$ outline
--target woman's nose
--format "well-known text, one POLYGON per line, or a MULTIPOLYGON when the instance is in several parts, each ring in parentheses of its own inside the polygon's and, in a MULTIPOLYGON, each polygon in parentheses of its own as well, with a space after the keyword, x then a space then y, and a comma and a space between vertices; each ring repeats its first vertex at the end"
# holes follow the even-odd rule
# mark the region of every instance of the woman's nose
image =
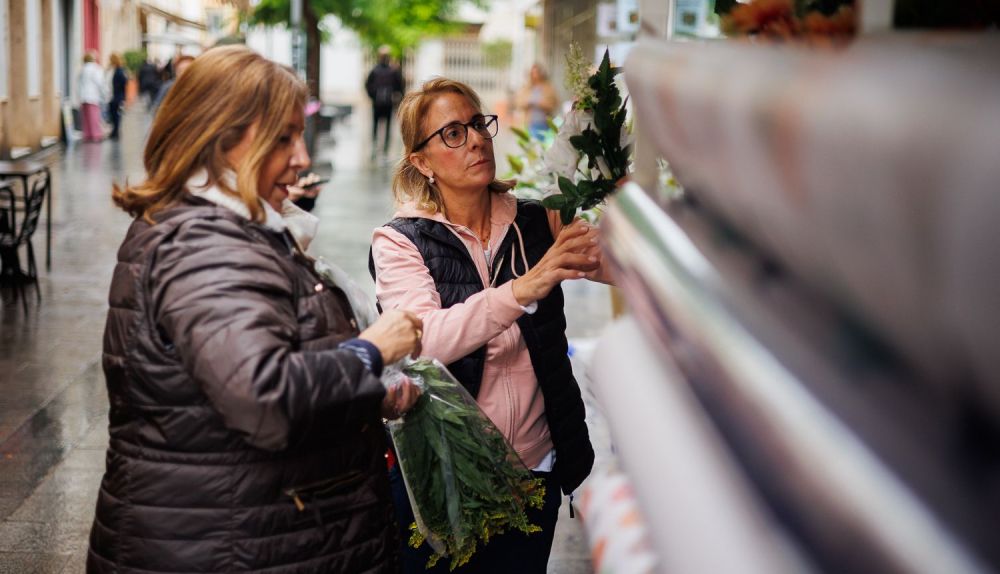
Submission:
POLYGON ((468 130, 467 141, 467 145, 472 149, 476 149, 482 146, 485 139, 478 131, 470 127, 468 130))
POLYGON ((306 145, 305 139, 300 136, 297 140, 294 152, 291 159, 292 166, 298 171, 300 171, 308 168, 311 162, 306 145))

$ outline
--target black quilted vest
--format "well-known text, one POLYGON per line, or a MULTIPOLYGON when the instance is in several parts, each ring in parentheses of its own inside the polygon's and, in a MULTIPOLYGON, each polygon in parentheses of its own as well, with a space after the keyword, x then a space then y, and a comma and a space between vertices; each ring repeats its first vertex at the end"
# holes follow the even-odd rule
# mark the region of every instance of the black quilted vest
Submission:
MULTIPOLYGON (((517 321, 525 341, 544 400, 546 417, 557 456, 554 470, 564 492, 570 493, 589 475, 594 461, 594 455, 585 421, 585 411, 579 387, 573 375, 569 358, 562 288, 556 286, 547 297, 539 301, 535 314, 524 314, 517 321)), ((386 224, 408 238, 419 250, 439 292, 443 308, 448 308, 483 290, 483 282, 465 245, 444 224, 424 218, 397 218, 386 224)), ((530 266, 534 266, 554 242, 544 208, 536 202, 519 200, 515 222, 522 234, 526 258, 530 266)), ((474 397, 478 396, 484 368, 486 345, 448 365, 449 369, 474 397)), ((497 273, 496 286, 515 278, 511 269, 512 248, 516 254, 514 267, 520 275, 525 273, 516 231, 512 226, 495 255, 491 275, 497 273)), ((373 279, 375 275, 374 262, 370 255, 369 266, 373 279)))

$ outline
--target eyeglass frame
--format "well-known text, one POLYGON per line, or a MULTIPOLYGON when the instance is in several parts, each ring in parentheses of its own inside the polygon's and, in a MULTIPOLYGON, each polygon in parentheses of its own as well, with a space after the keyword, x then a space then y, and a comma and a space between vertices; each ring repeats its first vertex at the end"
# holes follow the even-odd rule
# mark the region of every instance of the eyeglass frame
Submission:
POLYGON ((488 126, 493 123, 497 124, 497 131, 492 135, 486 136, 476 130, 483 139, 492 140, 499 132, 499 124, 498 115, 494 114, 480 114, 475 118, 465 123, 454 121, 447 124, 432 133, 413 148, 414 152, 419 151, 436 136, 440 136, 443 144, 450 149, 458 149, 465 145, 468 141, 468 135, 471 124, 481 120, 488 120, 485 124, 488 131, 488 126), (445 140, 442 132, 446 129, 456 125, 463 127, 465 131, 465 136, 461 144, 454 146, 449 145, 445 140))

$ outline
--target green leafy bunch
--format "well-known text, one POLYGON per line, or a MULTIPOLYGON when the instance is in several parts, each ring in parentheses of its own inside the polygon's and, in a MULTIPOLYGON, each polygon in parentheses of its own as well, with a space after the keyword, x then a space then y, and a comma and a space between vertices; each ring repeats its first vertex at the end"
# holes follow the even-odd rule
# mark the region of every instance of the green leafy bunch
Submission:
POLYGON ((468 393, 436 361, 421 359, 404 368, 403 373, 424 386, 422 396, 404 418, 389 424, 417 521, 410 528, 412 532, 409 544, 416 548, 427 542, 436 550, 426 565, 431 568, 444 556, 449 556, 451 570, 467 563, 480 543, 486 545, 492 537, 513 528, 528 533, 541 531, 539 527, 530 523, 525 512, 526 507, 542 508, 545 488, 522 463, 502 434, 482 412, 468 393))
POLYGON ((560 193, 545 198, 542 203, 546 208, 560 212, 562 222, 567 225, 572 222, 578 210, 589 210, 604 202, 614 190, 619 180, 628 174, 631 145, 621 146, 621 132, 626 128, 627 100, 623 100, 614 79, 622 70, 610 65, 609 53, 606 49, 599 68, 588 78, 588 85, 595 93, 592 101, 577 101, 576 108, 592 112, 594 122, 580 134, 570 137, 570 141, 575 148, 587 156, 587 167, 597 176, 592 179, 585 177, 576 182, 563 175, 558 176, 558 186, 560 193))

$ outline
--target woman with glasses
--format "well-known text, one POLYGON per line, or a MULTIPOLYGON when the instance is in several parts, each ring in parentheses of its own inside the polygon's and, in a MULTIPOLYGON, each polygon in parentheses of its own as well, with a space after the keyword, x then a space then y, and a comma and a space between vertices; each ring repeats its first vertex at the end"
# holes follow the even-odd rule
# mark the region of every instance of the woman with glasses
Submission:
MULTIPOLYGON (((568 359, 561 282, 570 279, 604 277, 595 230, 580 221, 563 229, 557 213, 547 212, 540 204, 516 199, 510 192, 513 183, 497 179, 492 140, 499 131, 497 116, 484 113, 477 93, 461 82, 437 78, 404 97, 398 110, 405 152, 394 174, 393 189, 399 207, 392 221, 374 232, 370 265, 382 309, 414 312, 423 321, 422 344, 424 354, 441 360, 477 400, 478 404, 508 439, 525 464, 546 482, 545 507, 528 515, 543 531, 529 535, 513 532, 493 537, 460 572, 545 573, 561 498, 560 491, 569 494, 590 474, 594 456, 584 419, 584 405, 568 359)), ((405 541, 412 518, 398 471, 390 472, 399 519, 405 541)), ((405 549, 406 572, 425 572, 426 546, 419 550, 405 549)), ((449 562, 442 559, 437 568, 442 572, 449 562)))

